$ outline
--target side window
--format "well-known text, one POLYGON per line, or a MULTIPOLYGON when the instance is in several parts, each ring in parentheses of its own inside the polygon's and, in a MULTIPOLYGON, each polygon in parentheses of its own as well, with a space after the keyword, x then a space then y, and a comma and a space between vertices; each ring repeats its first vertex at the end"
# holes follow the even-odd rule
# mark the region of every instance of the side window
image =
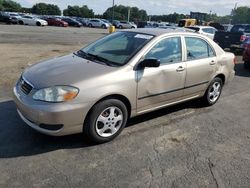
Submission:
POLYGON ((167 38, 162 40, 158 43, 145 55, 145 59, 153 58, 158 59, 160 60, 161 64, 175 63, 183 61, 182 60, 182 48, 181 41, 180 37, 174 37, 170 38, 167 38))
POLYGON ((213 29, 208 28, 204 28, 203 30, 202 28, 203 32, 213 34, 213 29))
POLYGON ((210 45, 208 43, 208 48, 209 52, 207 53, 209 53, 209 57, 213 57, 216 56, 214 51, 210 45))
POLYGON ((205 41, 199 38, 189 37, 185 37, 187 53, 187 60, 193 60, 205 58, 211 57, 215 56, 214 51, 210 45, 205 41))

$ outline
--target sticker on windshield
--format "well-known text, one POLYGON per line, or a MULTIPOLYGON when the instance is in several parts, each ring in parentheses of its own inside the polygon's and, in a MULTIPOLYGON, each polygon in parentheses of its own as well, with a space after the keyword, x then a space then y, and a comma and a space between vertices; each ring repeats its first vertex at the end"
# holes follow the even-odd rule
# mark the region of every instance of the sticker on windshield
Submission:
POLYGON ((134 38, 137 38, 146 39, 148 40, 154 37, 150 35, 138 34, 137 35, 136 34, 134 38))

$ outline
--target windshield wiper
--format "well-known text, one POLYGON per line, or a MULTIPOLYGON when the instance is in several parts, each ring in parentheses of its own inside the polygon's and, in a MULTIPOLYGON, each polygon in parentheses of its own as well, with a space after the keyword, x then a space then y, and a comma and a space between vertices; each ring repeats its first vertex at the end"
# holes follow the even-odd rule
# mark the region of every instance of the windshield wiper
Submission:
POLYGON ((79 54, 79 56, 87 59, 92 61, 94 60, 98 60, 98 61, 103 63, 109 66, 119 66, 117 63, 110 61, 107 59, 97 55, 89 53, 84 52, 83 50, 79 50, 77 53, 78 56, 79 54))
POLYGON ((87 54, 87 55, 93 58, 106 64, 110 66, 112 66, 112 65, 109 60, 100 56, 94 54, 88 53, 87 54))

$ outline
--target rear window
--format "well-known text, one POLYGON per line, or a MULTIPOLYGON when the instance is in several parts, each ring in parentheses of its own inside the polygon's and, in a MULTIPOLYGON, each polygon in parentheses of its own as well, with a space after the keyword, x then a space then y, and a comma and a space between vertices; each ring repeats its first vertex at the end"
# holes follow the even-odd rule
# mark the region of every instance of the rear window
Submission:
POLYGON ((231 32, 244 32, 245 30, 245 26, 243 25, 237 25, 233 26, 233 28, 231 30, 231 32))
POLYGON ((246 25, 245 31, 246 33, 250 33, 250 25, 248 25, 247 27, 246 25))

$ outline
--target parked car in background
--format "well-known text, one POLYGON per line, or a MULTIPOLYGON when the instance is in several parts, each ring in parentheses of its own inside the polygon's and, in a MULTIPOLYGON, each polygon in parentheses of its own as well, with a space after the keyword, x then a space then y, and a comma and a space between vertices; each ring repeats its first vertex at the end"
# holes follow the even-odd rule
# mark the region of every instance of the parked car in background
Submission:
POLYGON ((161 29, 134 29, 115 32, 103 38, 72 54, 35 64, 24 71, 13 90, 15 102, 20 116, 30 127, 44 134, 59 136, 83 132, 85 136, 97 143, 107 142, 119 135, 125 126, 128 119, 151 111, 200 97, 206 106, 211 106, 219 100, 223 86, 234 78, 234 54, 225 52, 215 43, 207 37, 195 33, 161 29))
POLYGON ((40 19, 36 17, 28 15, 25 15, 23 16, 18 19, 18 23, 21 25, 29 25, 36 26, 34 25, 39 26, 47 26, 48 24, 48 22, 46 20, 40 19))
POLYGON ((118 28, 123 29, 133 29, 137 28, 137 25, 135 23, 126 21, 120 21, 118 25, 118 28))
POLYGON ((105 21, 101 19, 90 19, 88 22, 88 27, 96 27, 105 29, 110 27, 112 25, 106 21, 105 21))
POLYGON ((120 22, 121 21, 116 20, 112 20, 114 21, 111 21, 111 23, 114 27, 115 25, 115 28, 118 28, 118 26, 120 22))
POLYGON ((0 22, 8 24, 17 24, 18 22, 18 21, 15 17, 11 17, 8 13, 1 11, 0 12, 0 22))
POLYGON ((214 38, 214 41, 220 45, 223 49, 227 48, 231 50, 232 51, 238 51, 243 52, 244 49, 242 45, 246 38, 249 37, 250 37, 250 24, 238 24, 233 26, 230 32, 222 31, 217 31, 214 38))
POLYGON ((243 54, 243 59, 245 68, 250 69, 250 37, 246 39, 243 44, 244 51, 243 54))
POLYGON ((78 18, 74 18, 79 22, 84 26, 87 26, 88 22, 89 19, 85 18, 84 18, 76 17, 78 18))
POLYGON ((9 16, 17 20, 22 17, 17 13, 11 12, 7 13, 9 14, 9 16))
POLYGON ((64 17, 62 17, 61 20, 63 20, 63 21, 68 23, 69 26, 78 27, 82 27, 83 25, 79 22, 76 20, 72 18, 64 17))
POLYGON ((67 27, 70 25, 68 23, 58 18, 50 17, 46 17, 43 19, 47 21, 49 26, 56 26, 63 27, 67 27))
POLYGON ((191 29, 198 33, 206 36, 213 40, 214 38, 215 32, 218 30, 213 27, 207 26, 190 26, 185 28, 191 29))

